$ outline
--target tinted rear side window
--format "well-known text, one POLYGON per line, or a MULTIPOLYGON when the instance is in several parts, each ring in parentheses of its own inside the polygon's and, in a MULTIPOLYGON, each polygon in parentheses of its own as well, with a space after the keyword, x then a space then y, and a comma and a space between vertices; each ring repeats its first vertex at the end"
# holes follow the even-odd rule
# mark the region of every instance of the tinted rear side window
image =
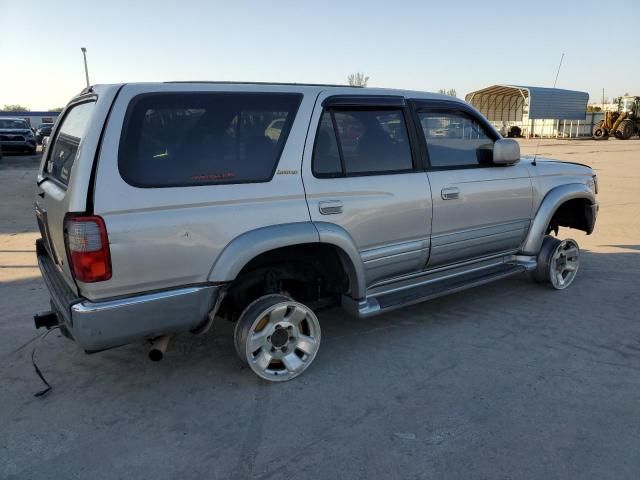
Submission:
POLYGON ((273 175, 302 97, 298 94, 262 93, 174 93, 141 95, 132 101, 126 116, 119 152, 119 170, 126 182, 138 187, 162 187, 270 181, 273 175))
POLYGON ((315 141, 313 159, 313 172, 320 176, 343 176, 342 167, 338 145, 330 111, 324 111, 322 116, 315 141))
POLYGON ((412 169, 412 157, 406 128, 401 110, 367 110, 363 111, 338 111, 334 113, 344 158, 346 174, 356 174, 374 172, 403 171, 412 169))
POLYGON ((76 159, 79 145, 86 132, 90 117, 96 102, 87 102, 72 107, 65 115, 56 134, 54 141, 49 147, 48 159, 45 170, 47 175, 57 180, 67 186, 70 176, 72 167, 76 159))
POLYGON ((314 149, 313 171, 315 175, 320 177, 379 174, 410 171, 413 167, 411 150, 403 113, 400 109, 338 109, 325 111, 319 126, 314 149))

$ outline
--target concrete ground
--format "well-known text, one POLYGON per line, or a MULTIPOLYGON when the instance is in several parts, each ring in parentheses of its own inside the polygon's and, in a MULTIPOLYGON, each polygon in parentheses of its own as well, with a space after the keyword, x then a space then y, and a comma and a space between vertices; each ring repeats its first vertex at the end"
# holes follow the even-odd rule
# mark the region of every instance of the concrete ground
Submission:
MULTIPOLYGON (((524 275, 368 320, 350 320, 338 309, 320 312, 324 343, 312 368, 296 381, 273 385, 258 380, 233 353, 231 324, 219 323, 207 337, 180 336, 174 339, 164 361, 156 365, 146 360, 147 348, 140 343, 89 356, 54 332, 38 350, 38 361, 55 389, 45 398, 32 397, 42 387, 29 362, 35 334, 31 313, 47 308, 48 297, 37 270, 33 244, 37 236, 32 210, 32 194, 38 158, 6 156, 0 167, 0 478, 32 479, 193 478, 286 478, 319 479, 393 478, 638 479, 640 470, 640 141, 541 141, 539 155, 592 164, 599 174, 601 211, 595 234, 589 237, 574 231, 561 231, 561 235, 575 237, 584 249, 579 275, 571 289, 560 293, 532 283, 524 275)), ((536 142, 522 141, 523 151, 532 154, 536 142)))

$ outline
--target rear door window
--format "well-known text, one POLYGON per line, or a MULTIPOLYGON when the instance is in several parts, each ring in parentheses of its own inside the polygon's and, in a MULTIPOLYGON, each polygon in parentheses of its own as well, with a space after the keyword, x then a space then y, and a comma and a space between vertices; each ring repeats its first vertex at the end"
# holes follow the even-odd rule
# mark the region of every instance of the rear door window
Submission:
POLYGON ((413 170, 412 152, 402 109, 388 109, 331 109, 324 112, 319 126, 314 149, 313 172, 318 177, 342 176, 353 176, 404 172, 413 170))
POLYGON ((79 146, 85 134, 92 113, 96 102, 86 102, 72 107, 65 115, 59 127, 54 140, 49 149, 48 159, 45 168, 46 175, 56 180, 64 185, 68 185, 68 183, 72 168, 77 156, 79 146))
POLYGON ((142 95, 133 100, 127 112, 119 152, 119 170, 125 181, 134 186, 143 188, 257 182, 268 182, 273 175, 302 97, 298 94, 270 93, 183 93, 159 94, 142 95))

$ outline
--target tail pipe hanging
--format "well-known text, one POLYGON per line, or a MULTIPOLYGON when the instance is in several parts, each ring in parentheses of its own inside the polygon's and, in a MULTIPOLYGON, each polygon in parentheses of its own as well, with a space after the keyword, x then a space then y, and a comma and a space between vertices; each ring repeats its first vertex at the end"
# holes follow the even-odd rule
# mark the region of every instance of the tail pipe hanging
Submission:
POLYGON ((170 338, 170 335, 162 335, 164 336, 157 337, 152 340, 152 344, 151 348, 149 352, 149 360, 156 362, 161 361, 167 349, 170 338))

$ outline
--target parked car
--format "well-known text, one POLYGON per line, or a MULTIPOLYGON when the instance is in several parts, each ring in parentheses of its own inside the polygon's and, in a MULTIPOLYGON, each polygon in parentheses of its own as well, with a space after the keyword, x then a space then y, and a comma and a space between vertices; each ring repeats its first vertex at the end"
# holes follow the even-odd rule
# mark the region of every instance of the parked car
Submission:
POLYGON ((236 322, 234 338, 238 355, 258 377, 271 381, 290 380, 308 369, 319 350, 322 332, 316 309, 335 303, 353 316, 363 318, 528 271, 537 281, 562 291, 574 282, 581 257, 576 240, 556 237, 561 226, 592 233, 598 211, 596 174, 587 165, 521 157, 517 141, 503 138, 473 107, 452 97, 411 91, 312 85, 195 83, 149 83, 93 86, 71 101, 60 116, 37 178, 36 215, 42 237, 36 243, 39 266, 51 296, 53 310, 35 317, 36 327, 58 327, 90 353, 142 340, 152 340, 151 359, 161 359, 172 333, 202 334, 221 318, 236 322), (275 120, 283 119, 278 136, 274 134, 275 120))
POLYGON ((35 135, 37 144, 42 144, 42 142, 43 138, 49 136, 51 133, 54 124, 52 123, 42 123, 36 130, 36 131, 35 135))
POLYGON ((36 151, 36 143, 34 134, 29 125, 24 119, 11 117, 0 117, 0 146, 4 152, 27 152, 33 155, 36 151))

